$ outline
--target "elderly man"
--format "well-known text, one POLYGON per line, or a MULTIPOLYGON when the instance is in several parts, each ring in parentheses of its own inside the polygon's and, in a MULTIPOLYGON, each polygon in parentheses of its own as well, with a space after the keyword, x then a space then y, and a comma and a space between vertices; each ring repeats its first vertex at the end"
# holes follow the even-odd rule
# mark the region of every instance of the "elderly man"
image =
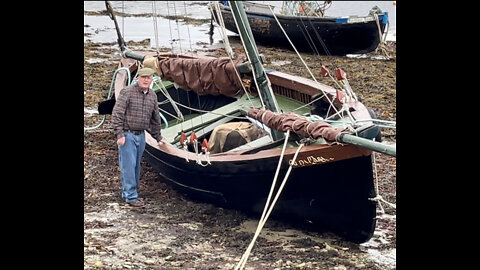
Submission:
POLYGON ((161 135, 161 123, 156 92, 150 89, 150 85, 153 80, 154 70, 149 68, 143 68, 138 71, 138 82, 128 86, 122 90, 117 98, 112 114, 112 120, 117 142, 119 154, 119 163, 121 171, 122 191, 122 196, 128 205, 135 207, 142 207, 144 203, 142 198, 139 198, 137 190, 139 185, 141 166, 141 161, 145 147, 145 130, 149 132, 161 145, 164 141, 161 135))

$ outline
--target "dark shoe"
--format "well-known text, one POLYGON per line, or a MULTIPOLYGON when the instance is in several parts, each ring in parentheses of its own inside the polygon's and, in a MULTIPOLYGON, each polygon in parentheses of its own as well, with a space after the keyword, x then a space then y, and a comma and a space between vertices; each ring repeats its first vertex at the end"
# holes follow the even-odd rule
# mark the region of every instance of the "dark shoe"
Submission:
POLYGON ((134 207, 143 207, 144 205, 144 204, 143 200, 137 200, 139 199, 132 201, 131 202, 127 202, 128 205, 134 207))

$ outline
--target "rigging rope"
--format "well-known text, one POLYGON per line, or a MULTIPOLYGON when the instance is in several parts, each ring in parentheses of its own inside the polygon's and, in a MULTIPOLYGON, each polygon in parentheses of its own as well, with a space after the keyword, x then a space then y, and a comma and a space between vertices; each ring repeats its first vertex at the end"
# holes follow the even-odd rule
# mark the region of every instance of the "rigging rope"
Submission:
MULTIPOLYGON (((238 71, 236 67, 233 62, 234 54, 229 42, 229 40, 225 30, 226 29, 224 25, 223 17, 221 14, 220 7, 218 2, 215 2, 215 10, 219 18, 219 21, 216 20, 216 18, 213 13, 214 11, 211 10, 212 16, 215 21, 222 31, 220 33, 224 42, 226 48, 227 54, 228 54, 233 67, 234 67, 235 73, 239 81, 243 81, 242 80, 238 71)), ((243 83, 242 84, 242 89, 247 97, 247 98, 253 108, 253 103, 243 83)), ((261 96, 260 99, 261 101, 261 96)))
MULTIPOLYGON (((347 95, 352 98, 358 100, 356 95, 351 88, 347 80, 343 81, 339 81, 334 78, 330 72, 328 72, 328 75, 333 82, 341 89, 344 89, 347 95)), ((269 5, 269 8, 277 23, 287 39, 299 57, 314 81, 318 83, 315 77, 295 47, 283 28, 278 19, 273 11, 269 5)), ((335 115, 341 114, 339 113, 344 111, 349 108, 342 106, 342 108, 339 112, 326 93, 321 89, 323 95, 310 102, 299 107, 291 111, 295 111, 309 105, 314 103, 324 97, 327 99, 330 104, 328 111, 332 108, 336 111, 335 115)), ((312 49, 318 56, 320 55, 318 50, 304 23, 302 19, 300 18, 301 25, 304 25, 300 29, 305 38, 312 49)), ((309 16, 307 16, 311 26, 317 38, 321 44, 326 54, 330 55, 329 51, 323 40, 315 28, 309 16)), ((353 123, 356 120, 348 114, 351 122, 353 123)), ((325 1, 324 6, 329 5, 329 1, 325 1)), ((320 60, 320 64, 323 65, 321 62, 320 60)), ((334 117, 331 116, 327 118, 334 117)))
POLYGON ((246 117, 241 117, 224 114, 218 113, 212 111, 208 111, 194 108, 193 107, 189 107, 185 105, 174 101, 176 104, 187 109, 199 112, 215 114, 213 115, 219 115, 232 118, 234 119, 238 119, 242 120, 249 119, 246 117))
POLYGON ((172 105, 172 106, 176 112, 178 117, 184 121, 184 117, 179 108, 174 104, 175 102, 162 82, 161 78, 158 76, 154 75, 154 78, 158 79, 160 82, 161 83, 156 83, 158 82, 154 80, 153 83, 158 86, 160 90, 164 95, 170 102, 172 105))
POLYGON ((307 17, 312 28, 314 32, 316 37, 319 41, 326 54, 327 55, 331 55, 331 54, 328 49, 325 43, 321 37, 320 36, 318 32, 315 28, 310 17, 307 17))
MULTIPOLYGON (((173 37, 171 27, 171 20, 169 18, 168 22, 169 24, 170 40, 172 54, 174 52, 173 41, 173 37)), ((169 1, 167 1, 167 16, 170 17, 169 12, 169 1)))
MULTIPOLYGON (((274 12, 273 11, 269 5, 270 12, 271 11, 273 15, 273 16, 277 22, 277 23, 284 34, 297 54, 309 73, 314 81, 318 84, 319 84, 315 77, 308 66, 305 62, 292 42, 288 36, 285 31, 274 12)), ((339 113, 335 106, 334 107, 333 103, 325 92, 320 88, 320 89, 325 96, 326 98, 329 102, 331 107, 338 113, 339 113)), ((343 88, 337 83, 339 82, 335 81, 340 88, 343 88)), ((329 71, 329 75, 333 80, 333 78, 329 71)))
POLYGON ((231 58, 234 58, 234 53, 230 44, 226 30, 224 22, 223 16, 220 10, 220 6, 218 1, 216 1, 214 5, 217 16, 220 19, 217 21, 215 16, 213 15, 213 11, 211 11, 212 15, 213 18, 218 25, 220 25, 220 33, 224 42, 224 46, 227 53, 231 58))
MULTIPOLYGON (((193 50, 192 46, 191 37, 189 29, 189 25, 190 24, 186 23, 188 35, 190 48, 191 56, 193 56, 193 50)), ((184 8, 185 16, 187 16, 186 4, 184 0, 183 2, 184 4, 184 8)))
MULTIPOLYGON (((259 94, 258 96, 261 102, 263 108, 264 106, 265 108, 265 104, 263 100, 262 95, 259 94)), ((258 89, 260 89, 258 85, 257 80, 255 74, 253 74, 254 81, 257 88, 258 89)), ((233 16, 235 24, 238 30, 239 29, 240 29, 237 21, 235 17, 236 16, 233 16)), ((252 62, 248 54, 246 53, 248 60, 251 64, 252 62)), ((245 43, 241 34, 240 37, 243 45, 245 43)), ((270 82, 267 77, 268 84, 270 85, 270 82)), ((230 4, 228 5, 231 5, 230 1, 229 2, 230 4)), ((245 22, 243 22, 244 24, 245 26, 245 22)), ((249 38, 248 36, 247 34, 247 38, 249 38)), ((271 87, 268 88, 271 89, 271 87)), ((251 41, 250 39, 249 41, 251 41)))
POLYGON ((175 3, 176 1, 173 2, 174 10, 174 15, 177 27, 178 38, 180 53, 183 53, 181 42, 180 30, 178 29, 180 28, 178 23, 178 19, 176 13, 176 5, 175 3))
MULTIPOLYGON (((296 21, 300 26, 300 22, 303 27, 299 27, 299 28, 306 40, 308 44, 316 56, 320 54, 313 40, 313 39, 306 28, 306 27, 301 17, 296 17, 296 21)), ((321 60, 320 63, 322 66, 321 60)), ((314 27, 313 30, 315 30, 314 27)))
MULTIPOLYGON (((191 38, 189 29, 189 25, 190 24, 186 23, 187 30, 189 39, 190 51, 192 58, 193 56, 193 51, 191 38)), ((184 6, 184 11, 185 15, 183 16, 187 17, 187 13, 185 0, 184 2, 183 0, 184 6)), ((199 95, 197 95, 197 101, 200 108, 201 106, 201 101, 199 95)), ((190 98, 188 94, 187 95, 188 104, 190 105, 190 98)), ((203 115, 200 115, 201 122, 203 122, 203 115)), ((193 119, 191 119, 192 127, 193 125, 193 119)), ((190 109, 190 113, 191 115, 191 111, 190 109)), ((198 69, 198 66, 197 67, 198 69)))

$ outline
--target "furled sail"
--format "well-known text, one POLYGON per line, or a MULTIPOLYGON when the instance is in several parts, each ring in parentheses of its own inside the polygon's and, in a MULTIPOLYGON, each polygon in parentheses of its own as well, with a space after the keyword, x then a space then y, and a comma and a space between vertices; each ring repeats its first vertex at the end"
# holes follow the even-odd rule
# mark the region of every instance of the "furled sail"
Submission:
POLYGON ((329 143, 337 142, 336 141, 337 136, 346 128, 334 128, 329 124, 325 122, 313 122, 299 115, 292 113, 275 113, 269 110, 252 108, 247 113, 249 116, 263 123, 269 127, 284 132, 290 130, 305 138, 310 137, 316 139, 320 137, 324 138, 329 143))
POLYGON ((208 94, 215 95, 223 95, 231 97, 235 97, 243 94, 242 87, 242 83, 234 68, 245 61, 245 56, 240 56, 231 61, 229 57, 211 58, 173 58, 160 56, 158 57, 149 57, 144 60, 143 64, 147 67, 153 68, 162 79, 174 82, 181 88, 187 90, 191 90, 200 95, 204 95, 208 94))

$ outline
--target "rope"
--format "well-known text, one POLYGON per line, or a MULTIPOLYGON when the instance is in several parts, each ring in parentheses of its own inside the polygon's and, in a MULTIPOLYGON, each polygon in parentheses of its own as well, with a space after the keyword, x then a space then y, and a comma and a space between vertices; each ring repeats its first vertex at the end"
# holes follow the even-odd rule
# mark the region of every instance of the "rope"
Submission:
POLYGON ((180 29, 178 22, 178 19, 176 13, 176 5, 174 0, 173 4, 174 8, 174 14, 177 27, 178 38, 179 44, 180 53, 184 53, 183 52, 181 44, 181 40, 180 31, 179 29, 180 29))
POLYGON ((396 205, 389 202, 384 199, 383 198, 379 193, 378 182, 378 178, 376 162, 375 157, 375 152, 372 152, 372 158, 375 176, 374 187, 375 185, 375 191, 377 195, 373 198, 369 198, 369 200, 377 202, 379 207, 380 207, 380 211, 383 215, 385 213, 384 209, 381 203, 382 202, 395 209, 396 209, 396 205))
POLYGON ((220 10, 219 2, 217 0, 214 5, 216 13, 219 19, 218 23, 217 21, 213 15, 213 11, 211 11, 212 15, 213 18, 218 25, 220 25, 221 35, 225 45, 224 46, 228 55, 232 58, 233 58, 234 54, 230 44, 229 41, 226 31, 222 14, 220 10))
POLYGON ((162 119, 165 123, 165 128, 168 128, 168 122, 161 112, 159 110, 159 114, 162 119))
POLYGON ((375 51, 376 52, 380 49, 383 54, 388 58, 390 58, 390 57, 385 47, 386 47, 386 43, 385 39, 386 39, 383 34, 382 36, 381 29, 379 19, 377 13, 372 14, 374 15, 376 22, 379 35, 380 42, 375 51))
MULTIPOLYGON (((308 66, 303 59, 296 48, 293 43, 288 36, 285 31, 274 12, 269 5, 269 8, 278 25, 293 48, 304 65, 314 81, 318 84, 318 82, 308 66)), ((348 83, 340 82, 334 78, 329 71, 328 75, 333 82, 341 89, 345 89, 348 96, 353 97, 356 101, 357 97, 351 88, 348 83)), ((323 95, 314 100, 295 109, 292 111, 295 111, 311 104, 322 98, 324 95, 330 104, 329 109, 332 108, 336 111, 335 115, 339 114, 344 111, 343 107, 339 112, 333 104, 332 100, 328 96, 321 88, 323 95)), ((320 42, 327 55, 331 55, 327 48, 323 41, 316 30, 311 21, 310 18, 307 17, 317 38, 320 42)), ((308 38, 305 34, 301 28, 302 33, 305 37, 310 46, 309 38, 312 39, 307 30, 308 38)), ((318 51, 314 43, 313 45, 319 56, 318 51)), ((354 118, 350 117, 350 121, 353 122, 354 118)), ((306 26, 305 25, 301 19, 302 25, 306 26)))
POLYGON ((205 164, 204 165, 200 159, 201 152, 199 155, 198 145, 198 141, 196 140, 194 140, 191 142, 194 148, 196 156, 196 162, 197 164, 202 166, 205 167, 209 165, 211 165, 211 164, 207 158, 207 163, 205 164))
MULTIPOLYGON (((171 20, 168 20, 169 26, 170 36, 170 40, 172 54, 174 52, 173 41, 173 37, 171 27, 171 20)), ((170 17, 169 10, 169 1, 167 1, 167 13, 168 17, 170 17)))
MULTIPOLYGON (((179 118, 176 116, 163 109, 159 107, 159 110, 170 116, 175 119, 179 121, 184 121, 180 118, 179 118)), ((165 104, 169 102, 170 101, 166 100, 167 101, 166 103, 162 103, 161 105, 165 104)))
POLYGON ((249 118, 246 117, 241 117, 235 116, 224 114, 218 113, 211 111, 204 110, 198 109, 191 107, 189 107, 185 105, 174 101, 176 104, 187 109, 193 110, 196 111, 205 113, 209 113, 217 115, 225 116, 226 117, 230 117, 235 119, 239 119, 244 120, 249 118))
MULTIPOLYGON (((128 85, 130 84, 131 80, 131 74, 129 69, 125 67, 120 67, 122 68, 119 68, 114 72, 108 95, 107 96, 107 100, 111 98, 112 95, 112 91, 117 73, 122 70, 126 70, 128 75, 128 85)), ((104 115, 103 118, 100 123, 95 126, 91 127, 84 127, 84 131, 89 130, 93 130, 98 128, 103 125, 106 119, 106 115, 104 115)))
POLYGON ((103 118, 100 123, 95 126, 91 127, 84 127, 84 131, 89 130, 93 130, 98 128, 103 125, 106 119, 106 115, 104 115, 103 118))
POLYGON ((308 16, 307 19, 308 19, 311 26, 315 34, 315 35, 320 42, 320 43, 322 46, 322 47, 327 55, 331 55, 331 54, 328 49, 325 43, 321 37, 320 36, 318 32, 315 28, 313 24, 311 19, 308 16))
MULTIPOLYGON (((258 96, 260 99, 263 108, 264 106, 265 108, 265 104, 263 100, 262 95, 259 94, 258 96)), ((253 74, 254 81, 257 88, 258 89, 260 89, 258 85, 257 80, 255 74, 253 74)), ((236 16, 233 16, 235 24, 238 30, 239 28, 238 23, 235 17, 236 16)), ((248 59, 248 60, 251 64, 252 62, 247 52, 246 55, 248 59)), ((242 44, 246 44, 245 43, 243 39, 242 35, 240 35, 241 41, 242 39, 242 44)), ((270 85, 270 82, 267 77, 268 84, 270 85)), ((248 37, 250 42, 251 41, 248 35, 247 34, 247 39, 248 37)), ((231 6, 231 1, 229 1, 229 5, 231 6)), ((245 26, 245 21, 244 24, 245 26)), ((277 107, 278 109, 278 106, 277 107)))
POLYGON ((244 254, 243 253, 242 257, 240 261, 235 268, 235 270, 243 270, 256 240, 264 226, 269 216, 273 210, 274 206, 278 199, 284 187, 292 169, 295 161, 300 151, 304 144, 300 144, 292 160, 285 176, 270 206, 268 206, 269 201, 273 192, 278 175, 285 150, 287 145, 289 134, 289 129, 286 135, 284 144, 275 175, 267 200, 266 204, 255 233, 253 238, 244 254), (268 213, 266 211, 268 207, 268 213))
MULTIPOLYGON (((270 6, 269 7, 270 11, 271 11, 273 16, 277 22, 277 23, 287 39, 297 54, 309 73, 314 81, 318 84, 319 84, 315 77, 308 66, 303 59, 296 48, 293 44, 293 43, 288 36, 285 31, 278 19, 276 15, 274 13, 270 6)), ((334 107, 333 108, 337 113, 339 113, 326 93, 321 89, 320 89, 330 103, 330 107, 334 107)), ((338 83, 336 80, 334 80, 340 88, 342 88, 338 83)), ((329 76, 333 79, 333 78, 329 72, 329 76)))
MULTIPOLYGON (((300 23, 304 26, 299 28, 307 42, 310 47, 314 53, 314 54, 318 55, 320 54, 313 40, 313 39, 306 28, 306 27, 301 17, 299 16, 300 17, 296 18, 296 21, 299 25, 300 23)), ((312 28, 312 29, 316 30, 313 28, 312 28)), ((320 64, 322 64, 321 61, 320 64)))
MULTIPOLYGON (((191 37, 189 29, 189 25, 190 24, 186 23, 189 40, 190 50, 192 57, 193 55, 193 50, 192 46, 191 37)), ((185 1, 183 1, 184 7, 185 16, 187 16, 186 4, 185 1)))
MULTIPOLYGON (((174 105, 174 103, 176 103, 173 99, 169 94, 168 91, 162 83, 158 84, 154 79, 154 84, 156 84, 164 95, 169 100, 177 114, 178 117, 184 121, 184 117, 180 110, 177 106, 174 105)), ((156 79, 157 77, 159 81, 162 82, 161 78, 155 75, 154 76, 156 79)))
MULTIPOLYGON (((215 21, 220 27, 221 31, 220 32, 225 45, 226 46, 224 46, 228 54, 233 67, 234 67, 235 73, 240 82, 242 80, 238 71, 236 67, 233 62, 234 53, 230 45, 228 37, 226 33, 224 24, 223 17, 221 14, 220 7, 218 2, 215 2, 215 11, 216 11, 219 18, 219 21, 217 21, 212 11, 211 10, 212 16, 215 21)), ((246 90, 245 86, 242 83, 242 89, 246 95, 252 107, 253 107, 253 103, 251 100, 250 96, 246 90)), ((260 99, 261 101, 261 97, 260 95, 260 99)))

